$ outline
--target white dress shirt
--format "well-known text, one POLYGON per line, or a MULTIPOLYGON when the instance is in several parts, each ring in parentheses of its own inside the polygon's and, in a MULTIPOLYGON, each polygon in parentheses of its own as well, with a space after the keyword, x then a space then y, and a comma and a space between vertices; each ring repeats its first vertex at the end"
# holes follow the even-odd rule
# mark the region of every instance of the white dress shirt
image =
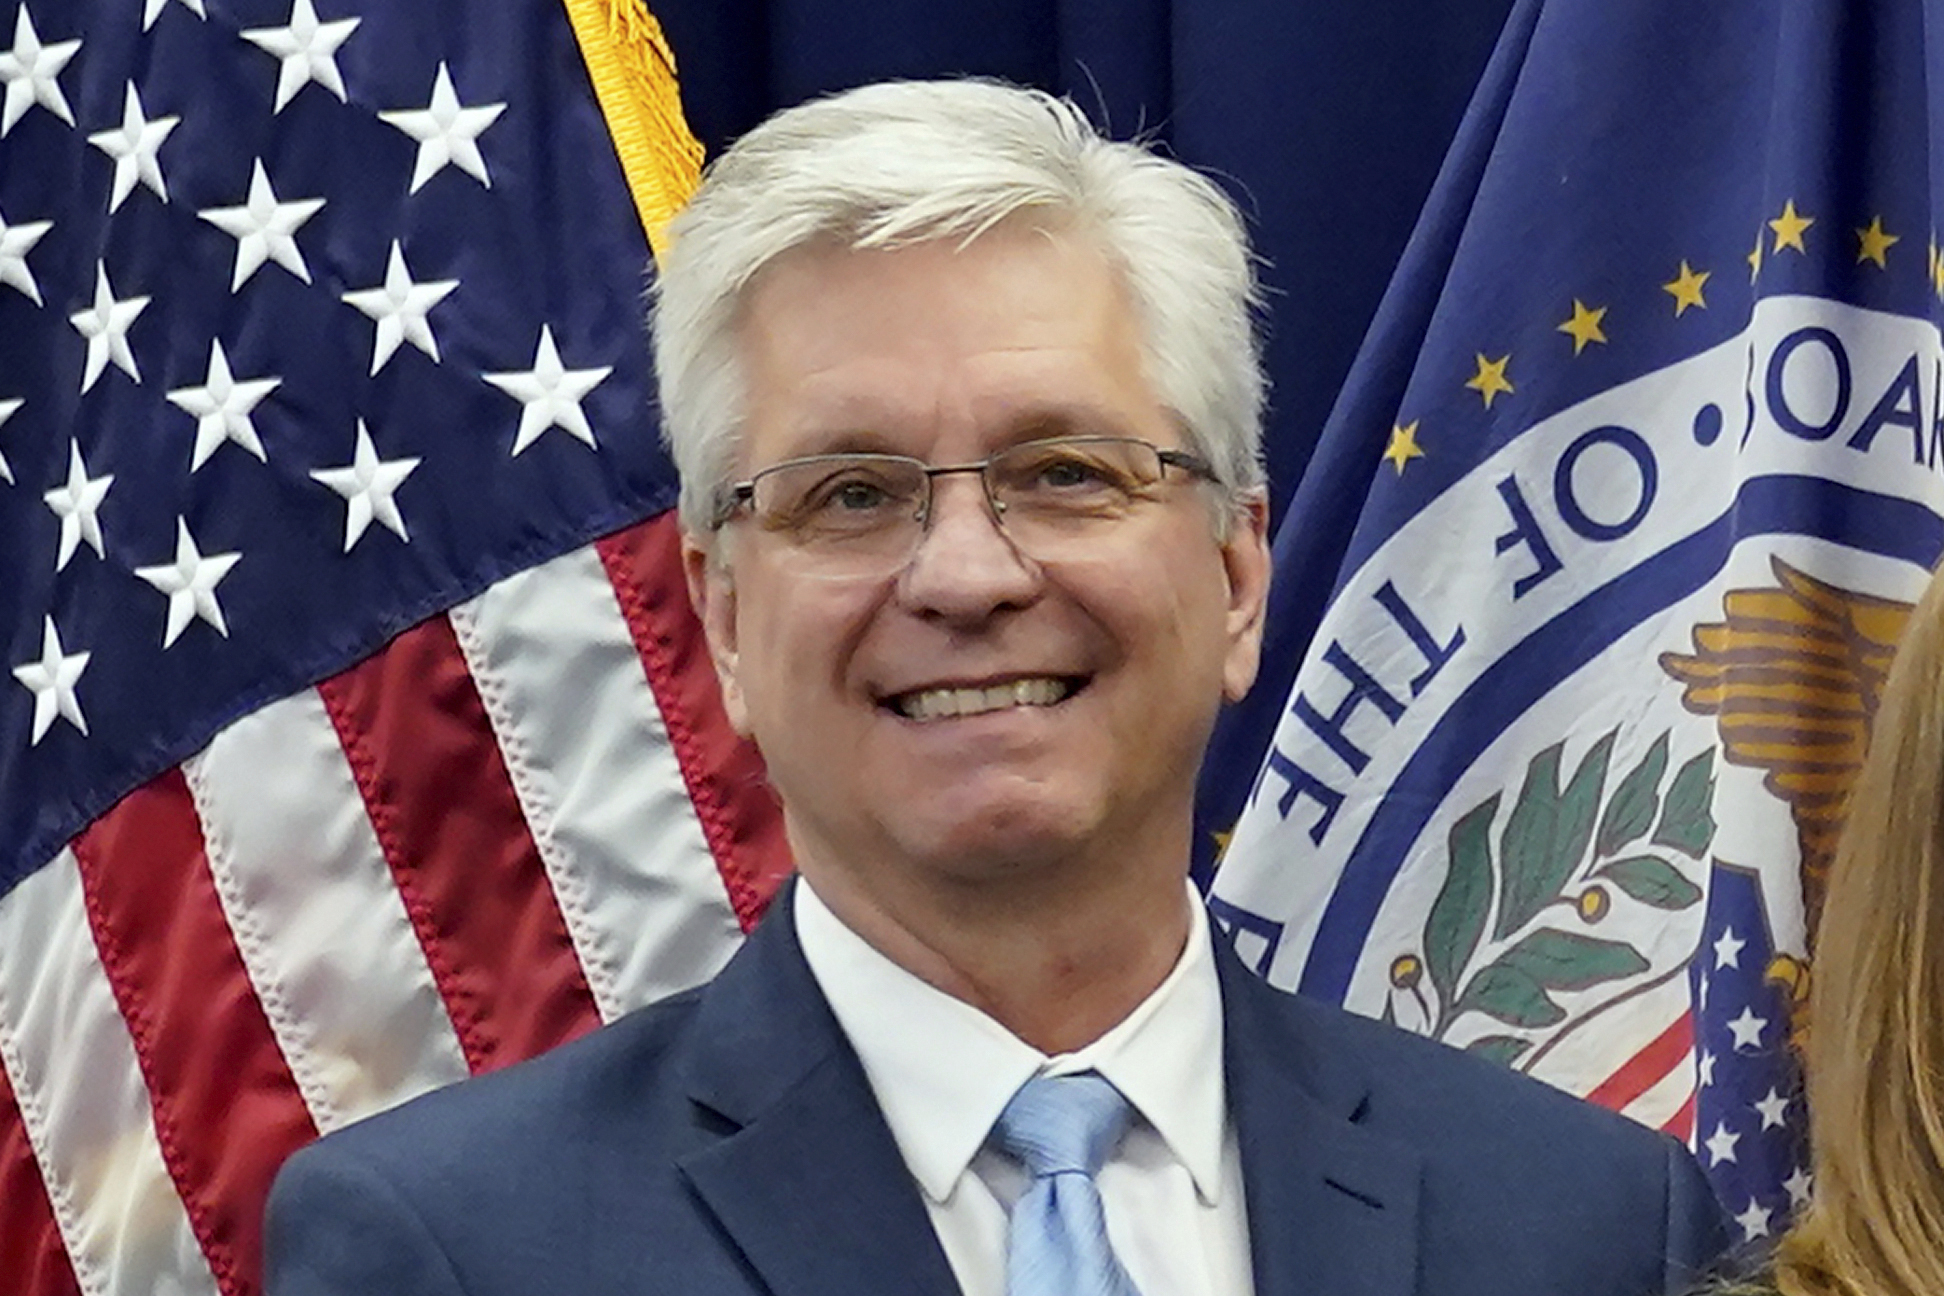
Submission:
POLYGON ((1007 1213, 1029 1183, 1019 1163, 986 1143, 994 1123, 1015 1090, 1035 1075, 1098 1071, 1125 1096, 1136 1112, 1128 1133, 1098 1175, 1111 1244, 1142 1296, 1253 1296, 1248 1232, 1238 1145, 1227 1110, 1222 1061, 1223 1019, 1206 915, 1197 897, 1191 899, 1191 933, 1177 965, 1155 991, 1103 1037, 1075 1052, 1049 1057, 1016 1037, 988 1015, 915 977, 856 935, 799 878, 795 909, 798 937, 811 971, 858 1055, 900 1151, 920 1190, 939 1240, 965 1296, 1004 1296, 1007 1213))

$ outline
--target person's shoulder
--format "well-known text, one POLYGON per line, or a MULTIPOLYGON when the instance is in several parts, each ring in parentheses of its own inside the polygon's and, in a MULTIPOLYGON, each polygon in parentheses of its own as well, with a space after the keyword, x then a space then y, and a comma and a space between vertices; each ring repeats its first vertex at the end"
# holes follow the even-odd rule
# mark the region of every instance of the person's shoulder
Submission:
POLYGON ((706 1249, 706 1231, 682 1180, 681 1163, 715 1138, 708 1113, 689 1096, 705 992, 690 992, 642 1009, 529 1061, 456 1083, 335 1131, 294 1153, 276 1175, 265 1209, 266 1290, 281 1293, 492 1293, 631 1290, 641 1255, 653 1255, 667 1274, 680 1262, 709 1270, 716 1285, 666 1283, 656 1290, 735 1290, 716 1279, 728 1260, 706 1249))
POLYGON ((1659 1155, 1670 1139, 1620 1115, 1573 1096, 1498 1061, 1300 995, 1277 992, 1284 1012, 1300 1019, 1304 1033, 1338 1060, 1358 1066, 1369 1087, 1367 1102, 1373 1119, 1436 1122, 1441 1131, 1455 1114, 1463 1113, 1466 1125, 1490 1138, 1515 1130, 1524 1139, 1557 1129, 1602 1142, 1613 1141, 1659 1155))
POLYGON ((1415 1094, 1439 1100, 1470 1100, 1480 1098, 1569 1115, 1595 1114, 1597 1122, 1620 1129, 1639 1129, 1639 1125, 1587 1103, 1492 1058, 1411 1032, 1405 1028, 1298 995, 1285 995, 1293 1011, 1308 1017, 1315 1029, 1371 1063, 1370 1073, 1377 1092, 1394 1092, 1399 1099, 1415 1094))
POLYGON ((1700 1278, 1727 1241, 1720 1210, 1694 1159, 1679 1141, 1492 1060, 1326 1004, 1266 988, 1242 992, 1253 1008, 1242 1012, 1242 1026, 1269 1038, 1236 1046, 1256 1052, 1252 1063, 1292 1074, 1329 1111, 1414 1163, 1421 1194, 1425 1262, 1460 1272, 1487 1265, 1508 1279, 1507 1291, 1681 1291, 1700 1278))
POLYGON ((318 1142, 328 1153, 421 1176, 463 1172, 465 1162, 487 1155, 501 1162, 595 1140, 617 1122, 637 1122, 678 1095, 690 1025, 702 992, 699 988, 658 1001, 533 1058, 432 1091, 330 1133, 318 1142))

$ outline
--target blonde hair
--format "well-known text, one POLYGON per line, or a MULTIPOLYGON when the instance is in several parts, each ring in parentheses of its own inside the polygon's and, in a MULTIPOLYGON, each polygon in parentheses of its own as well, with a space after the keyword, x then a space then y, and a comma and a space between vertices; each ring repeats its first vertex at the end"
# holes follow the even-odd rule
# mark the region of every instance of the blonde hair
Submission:
POLYGON ((1815 1201, 1775 1253, 1775 1283, 1786 1296, 1936 1296, 1944 1291, 1944 578, 1934 578, 1911 616, 1888 679, 1835 860, 1815 954, 1806 1063, 1812 1131, 1815 1201))

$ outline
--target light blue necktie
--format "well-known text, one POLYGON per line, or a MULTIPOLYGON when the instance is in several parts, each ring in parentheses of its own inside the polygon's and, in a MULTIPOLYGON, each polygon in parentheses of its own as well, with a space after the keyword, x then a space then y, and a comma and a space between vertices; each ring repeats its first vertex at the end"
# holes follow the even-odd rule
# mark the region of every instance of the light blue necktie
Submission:
POLYGON ((1111 1248, 1095 1175, 1123 1136, 1132 1115, 1124 1096, 1094 1071, 1064 1076, 1038 1076, 1024 1084, 1007 1105, 993 1128, 998 1146, 1018 1159, 1033 1176, 1032 1184, 1012 1208, 1008 1238, 1008 1296, 1140 1296, 1111 1248))

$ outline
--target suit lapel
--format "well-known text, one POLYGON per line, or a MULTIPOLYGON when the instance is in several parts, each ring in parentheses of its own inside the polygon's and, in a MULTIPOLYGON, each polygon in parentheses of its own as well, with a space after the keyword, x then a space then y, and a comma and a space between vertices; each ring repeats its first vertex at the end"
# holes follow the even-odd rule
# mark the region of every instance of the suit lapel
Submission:
POLYGON ((1225 1009, 1225 1057, 1229 1102, 1240 1142, 1256 1296, 1408 1296, 1417 1291, 1420 1159, 1414 1151, 1371 1132, 1359 1124, 1369 1089, 1354 1059, 1340 1056, 1319 1037, 1310 1015, 1316 1010, 1262 984, 1219 939, 1215 941, 1225 1009))
MULTIPOLYGON (((786 889, 745 947, 703 995, 688 1073, 689 1092, 725 1133, 678 1163, 704 1207, 775 1296, 852 1296, 856 1292, 956 1293, 957 1287, 919 1195, 858 1062, 818 989, 795 939, 792 893, 786 889)), ((1360 1123, 1369 1088, 1357 1059, 1343 1056, 1340 1038, 1323 1039, 1315 1009, 1264 985, 1218 939, 1215 944, 1224 1004, 1228 1099, 1239 1135, 1256 1296, 1412 1296, 1417 1290, 1420 1159, 1414 1151, 1370 1132, 1360 1123)))
POLYGON ((858 1061, 821 995, 796 943, 792 892, 785 892, 741 952, 706 991, 696 1021, 698 1044, 688 1074, 690 1096, 728 1126, 725 1137, 681 1159, 678 1166, 723 1231, 776 1296, 852 1296, 856 1292, 956 1293, 957 1287, 920 1197, 858 1061))

